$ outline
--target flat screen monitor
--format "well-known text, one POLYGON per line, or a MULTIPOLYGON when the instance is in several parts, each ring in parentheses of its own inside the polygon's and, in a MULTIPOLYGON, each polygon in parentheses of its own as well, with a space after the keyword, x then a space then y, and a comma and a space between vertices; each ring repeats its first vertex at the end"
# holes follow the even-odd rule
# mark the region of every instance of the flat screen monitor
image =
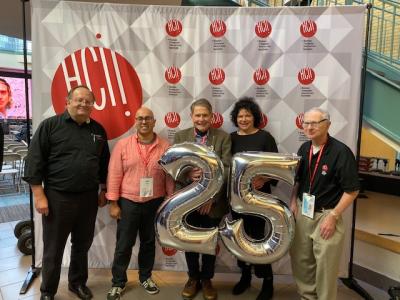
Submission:
MULTIPOLYGON (((26 120, 26 108, 25 91, 25 87, 24 78, 6 77, 0 75, 0 119, 17 120, 26 120), (8 83, 4 85, 4 79, 8 83)), ((31 87, 31 79, 28 79, 29 95, 29 119, 33 118, 32 117, 31 87)))

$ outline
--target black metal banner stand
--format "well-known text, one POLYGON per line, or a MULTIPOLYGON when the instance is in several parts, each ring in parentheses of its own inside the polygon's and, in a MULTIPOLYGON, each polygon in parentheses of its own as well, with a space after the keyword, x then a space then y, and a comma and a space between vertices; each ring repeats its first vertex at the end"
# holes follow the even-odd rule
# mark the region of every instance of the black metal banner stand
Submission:
MULTIPOLYGON (((370 28, 370 23, 372 4, 366 4, 367 14, 367 22, 366 26, 365 37, 363 67, 361 75, 361 90, 360 97, 359 120, 358 132, 357 149, 357 163, 358 163, 360 155, 361 136, 362 126, 362 121, 363 111, 365 92, 366 79, 367 59, 369 46, 370 28)), ((348 278, 341 278, 341 281, 349 288, 353 290, 366 300, 374 300, 359 284, 356 280, 353 275, 353 266, 354 250, 355 230, 357 199, 356 199, 353 204, 352 224, 351 235, 351 248, 349 265, 348 274, 348 278)))
MULTIPOLYGON (((23 45, 24 67, 25 93, 26 109, 27 138, 28 146, 30 143, 30 129, 29 106, 29 94, 28 79, 27 54, 27 48, 26 25, 26 4, 30 0, 21 0, 22 5, 23 37, 23 45)), ((31 233, 32 235, 32 259, 31 266, 28 272, 19 294, 25 294, 28 290, 33 281, 40 273, 40 268, 35 267, 35 237, 33 209, 33 201, 32 192, 29 188, 30 210, 31 233)))

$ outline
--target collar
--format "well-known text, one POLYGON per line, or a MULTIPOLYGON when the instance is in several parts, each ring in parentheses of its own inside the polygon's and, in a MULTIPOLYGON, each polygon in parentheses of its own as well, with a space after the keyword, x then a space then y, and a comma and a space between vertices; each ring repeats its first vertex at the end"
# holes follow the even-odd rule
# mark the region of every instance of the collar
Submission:
POLYGON ((138 134, 136 133, 133 135, 134 139, 135 140, 137 144, 149 145, 153 145, 157 144, 159 139, 157 134, 154 131, 154 138, 152 142, 148 144, 143 143, 142 144, 139 140, 138 134))
POLYGON ((199 137, 208 136, 209 134, 210 129, 209 128, 206 132, 202 132, 198 130, 194 127, 194 133, 195 137, 199 137))
MULTIPOLYGON (((323 150, 326 155, 329 151, 330 147, 329 147, 331 143, 330 142, 332 138, 328 133, 328 135, 327 140, 324 147, 324 150, 323 150)), ((312 143, 311 139, 309 142, 308 149, 312 148, 311 147, 312 143)), ((318 155, 319 151, 315 153, 313 153, 313 157, 315 155, 318 155)), ((319 145, 320 149, 322 146, 323 145, 319 145)), ((311 150, 307 150, 309 151, 311 150)))
MULTIPOLYGON (((69 110, 65 110, 63 114, 62 113, 61 117, 63 120, 71 122, 75 122, 76 123, 72 118, 68 111, 69 110)), ((89 124, 91 123, 91 119, 89 118, 81 125, 85 124, 89 124)))

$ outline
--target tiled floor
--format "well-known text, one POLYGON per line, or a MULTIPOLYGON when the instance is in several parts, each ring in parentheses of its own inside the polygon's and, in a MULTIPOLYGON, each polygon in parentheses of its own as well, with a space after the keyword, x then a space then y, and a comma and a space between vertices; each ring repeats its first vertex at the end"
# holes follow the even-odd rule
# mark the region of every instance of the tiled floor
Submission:
MULTIPOLYGON (((31 263, 31 257, 22 255, 19 251, 16 246, 17 241, 13 233, 13 228, 17 222, 0 224, 0 300, 7 300, 26 299, 32 300, 41 298, 39 288, 40 282, 40 278, 35 279, 32 286, 25 295, 19 295, 19 292, 31 263)), ((186 274, 182 272, 168 272, 156 271, 153 275, 154 280, 160 285, 161 291, 158 295, 148 295, 137 283, 138 278, 136 269, 128 272, 129 279, 129 283, 123 299, 139 299, 143 300, 148 299, 164 299, 173 300, 180 299, 180 292, 186 280, 186 274)), ((252 287, 241 296, 231 296, 231 288, 238 279, 239 274, 217 274, 213 282, 217 288, 219 293, 219 300, 226 300, 230 299, 239 300, 245 300, 255 299, 259 291, 261 280, 254 280, 252 287)), ((90 269, 88 285, 94 293, 94 299, 105 299, 109 288, 111 275, 110 270, 102 269, 90 269)), ((274 299, 289 300, 298 299, 292 277, 290 276, 275 276, 275 294, 274 299)), ((56 300, 78 299, 67 290, 66 271, 64 268, 56 300)), ((340 284, 338 296, 338 300, 351 300, 362 299, 359 295, 340 284)), ((374 299, 378 300, 389 299, 386 293, 367 284, 361 283, 374 299)), ((194 300, 204 299, 200 293, 194 300)))

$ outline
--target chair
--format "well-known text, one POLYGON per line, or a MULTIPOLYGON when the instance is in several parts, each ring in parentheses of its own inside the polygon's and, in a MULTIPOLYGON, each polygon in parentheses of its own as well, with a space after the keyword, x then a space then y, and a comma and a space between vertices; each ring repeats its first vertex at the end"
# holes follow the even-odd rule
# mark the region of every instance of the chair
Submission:
POLYGON ((19 174, 19 186, 24 188, 24 192, 26 192, 27 191, 25 182, 22 182, 22 179, 25 165, 26 157, 28 153, 28 150, 25 146, 25 149, 14 149, 15 153, 17 153, 21 158, 19 169, 20 173, 19 174))
POLYGON ((23 143, 17 142, 13 142, 15 143, 8 144, 3 147, 6 148, 8 150, 14 151, 15 148, 27 148, 23 143))
POLYGON ((27 150, 28 148, 24 145, 19 145, 21 146, 16 146, 11 148, 11 151, 15 153, 16 153, 20 150, 27 150))
POLYGON ((19 191, 19 183, 21 171, 21 157, 19 154, 15 153, 4 153, 3 158, 3 163, 2 170, 0 173, 3 177, 4 181, 9 174, 12 178, 12 185, 18 193, 19 191))

